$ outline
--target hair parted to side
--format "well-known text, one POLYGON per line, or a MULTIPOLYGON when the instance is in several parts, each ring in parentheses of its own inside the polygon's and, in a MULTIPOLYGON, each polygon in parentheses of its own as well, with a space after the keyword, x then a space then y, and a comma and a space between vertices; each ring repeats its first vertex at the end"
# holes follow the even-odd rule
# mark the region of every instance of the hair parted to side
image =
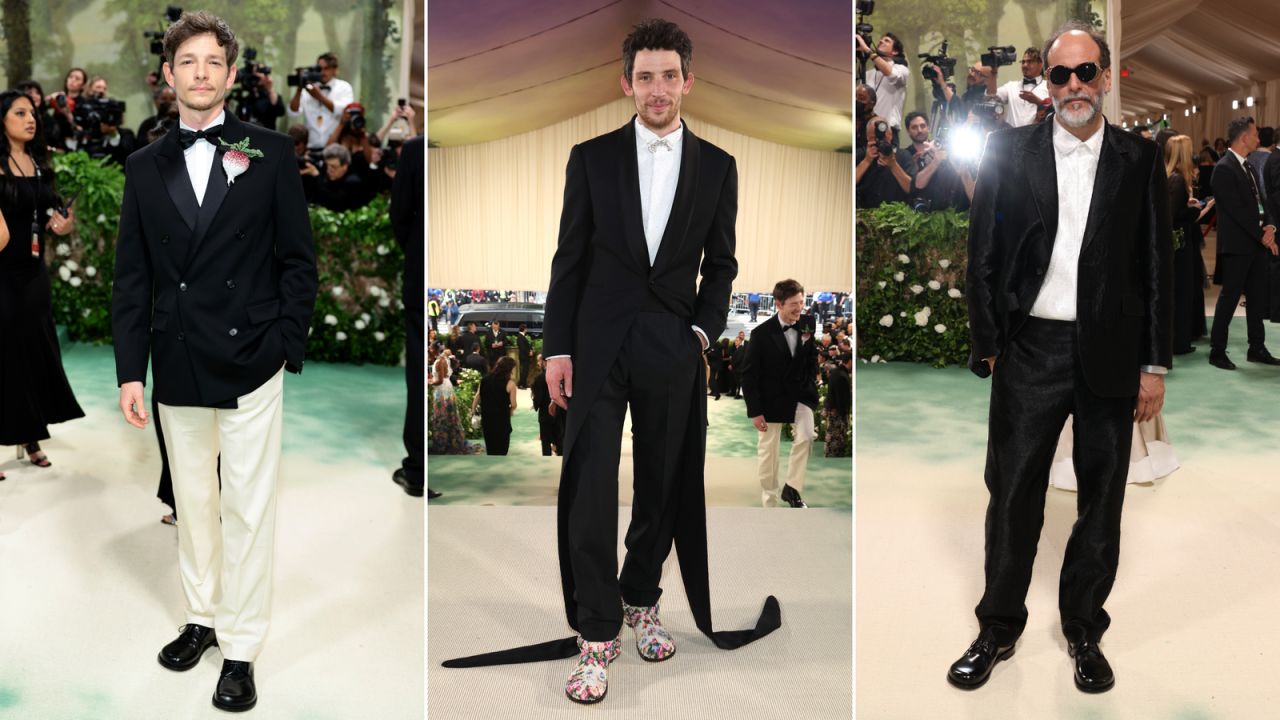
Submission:
POLYGON ((1237 118, 1230 121, 1227 127, 1227 135, 1226 142, 1228 146, 1234 144, 1237 139, 1246 132, 1249 126, 1255 124, 1255 120, 1251 115, 1245 117, 1237 118))
POLYGON ((166 30, 163 40, 164 61, 173 67, 175 54, 180 46, 192 37, 208 33, 214 35, 217 42, 224 50, 228 67, 233 66, 238 56, 238 42, 233 32, 225 20, 205 11, 186 12, 166 30))
POLYGON ((1050 56, 1051 49, 1058 39, 1068 32, 1079 31, 1087 34, 1093 40, 1100 50, 1100 71, 1104 71, 1111 67, 1111 57, 1108 45, 1105 38, 1089 23, 1076 19, 1067 21, 1054 32, 1045 43, 1042 55, 1045 65, 1052 67, 1050 56))
POLYGON ((1038 62, 1042 61, 1042 54, 1040 49, 1033 47, 1028 47, 1024 52, 1024 57, 1038 62))
POLYGON ((786 279, 775 284, 772 295, 776 302, 780 304, 797 294, 804 294, 804 287, 797 281, 793 279, 786 279))
POLYGON ((650 19, 637 24, 624 40, 622 48, 623 52, 624 75, 629 84, 632 80, 636 52, 643 50, 668 50, 677 52, 680 57, 682 78, 687 78, 691 69, 692 43, 687 34, 676 24, 660 19, 650 19))
POLYGON ((330 67, 336 68, 340 67, 338 57, 332 52, 326 52, 317 57, 318 60, 322 60, 330 67))

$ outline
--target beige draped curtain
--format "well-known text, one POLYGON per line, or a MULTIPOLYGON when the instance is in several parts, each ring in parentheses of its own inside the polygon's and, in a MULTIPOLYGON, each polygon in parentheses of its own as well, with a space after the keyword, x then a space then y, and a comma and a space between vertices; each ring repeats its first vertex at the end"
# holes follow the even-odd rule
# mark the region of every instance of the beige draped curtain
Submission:
MULTIPOLYGON (((635 111, 631 99, 623 99, 538 131, 474 145, 428 150, 428 286, 545 291, 556 245, 566 163, 571 146, 624 125, 635 111)), ((847 290, 852 287, 852 162, 849 154, 802 149, 756 139, 686 118, 692 132, 736 157, 739 179, 737 234, 738 275, 734 292, 769 291, 777 280, 797 278, 808 290, 847 290)))

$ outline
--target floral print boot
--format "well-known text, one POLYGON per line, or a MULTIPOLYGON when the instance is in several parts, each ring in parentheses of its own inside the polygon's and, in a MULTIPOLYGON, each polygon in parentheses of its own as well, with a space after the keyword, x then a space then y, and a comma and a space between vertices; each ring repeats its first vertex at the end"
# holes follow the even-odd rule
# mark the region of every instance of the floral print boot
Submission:
POLYGON ((604 642, 587 642, 579 636, 578 643, 580 650, 578 665, 568 679, 565 690, 567 696, 576 703, 593 704, 603 700, 607 692, 607 666, 621 654, 621 643, 620 638, 604 642))
POLYGON ((629 605, 623 602, 624 622, 635 631, 637 649, 643 660, 654 662, 663 661, 672 656, 676 650, 673 637, 662 625, 658 615, 658 605, 637 607, 629 605))

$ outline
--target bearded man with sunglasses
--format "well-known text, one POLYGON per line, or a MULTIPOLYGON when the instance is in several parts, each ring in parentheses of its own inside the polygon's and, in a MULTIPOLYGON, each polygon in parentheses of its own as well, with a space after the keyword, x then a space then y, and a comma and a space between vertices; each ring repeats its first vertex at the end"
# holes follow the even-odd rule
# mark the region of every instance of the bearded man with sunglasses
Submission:
POLYGON ((1156 146, 1108 124, 1100 111, 1111 82, 1108 44, 1088 25, 1072 20, 1051 36, 1042 54, 1049 69, 1048 87, 1056 112, 1053 121, 991 134, 979 171, 970 218, 968 285, 972 371, 992 380, 985 480, 991 496, 986 515, 985 591, 977 607, 979 637, 949 669, 948 681, 965 690, 983 685, 998 662, 1011 656, 1028 619, 1025 601, 1042 523, 1048 476, 1059 434, 1069 414, 1074 417, 1075 465, 1079 485, 1078 516, 1067 543, 1059 585, 1059 613, 1079 690, 1099 693, 1114 686, 1114 675, 1098 644, 1111 621, 1103 605, 1114 583, 1118 564, 1120 523, 1134 422, 1154 417, 1164 403, 1163 375, 1172 364, 1172 239, 1164 169, 1156 146))

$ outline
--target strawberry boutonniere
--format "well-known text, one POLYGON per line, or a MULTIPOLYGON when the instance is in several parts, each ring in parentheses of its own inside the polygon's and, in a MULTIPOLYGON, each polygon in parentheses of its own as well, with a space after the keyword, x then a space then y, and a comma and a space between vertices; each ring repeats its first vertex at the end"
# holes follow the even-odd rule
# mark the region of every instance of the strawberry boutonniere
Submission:
POLYGON ((263 157, 263 152, 249 147, 249 139, 247 137, 236 143, 229 143, 219 137, 220 144, 227 148, 222 161, 224 171, 228 179, 228 187, 232 184, 236 177, 248 170, 250 163, 250 158, 257 157, 263 157))

